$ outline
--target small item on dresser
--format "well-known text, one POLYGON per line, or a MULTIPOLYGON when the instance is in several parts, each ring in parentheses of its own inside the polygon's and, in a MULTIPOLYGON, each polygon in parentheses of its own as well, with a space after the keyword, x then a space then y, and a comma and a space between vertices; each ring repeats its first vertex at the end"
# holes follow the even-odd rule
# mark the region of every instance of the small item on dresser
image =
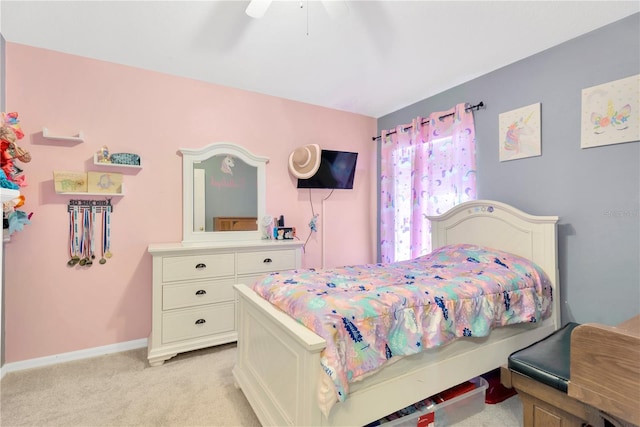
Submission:
POLYGON ((276 227, 274 230, 274 239, 279 240, 291 240, 295 238, 296 236, 296 231, 295 227, 276 227))
POLYGON ((140 156, 136 154, 128 153, 113 153, 110 157, 111 163, 116 164, 123 165, 140 166, 140 156))
POLYGON ((272 233, 272 228, 274 220, 275 219, 271 216, 264 216, 262 222, 262 238, 265 239, 273 239, 274 237, 272 233))

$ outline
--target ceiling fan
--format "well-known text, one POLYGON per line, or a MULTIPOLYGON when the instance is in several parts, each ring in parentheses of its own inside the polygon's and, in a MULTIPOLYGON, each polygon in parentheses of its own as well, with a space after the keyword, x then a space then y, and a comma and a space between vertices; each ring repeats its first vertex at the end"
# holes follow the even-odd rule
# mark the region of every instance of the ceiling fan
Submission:
POLYGON ((245 11, 248 16, 258 19, 263 17, 273 0, 251 0, 245 11))
MULTIPOLYGON (((248 16, 258 19, 263 17, 273 0, 251 0, 248 5, 245 11, 248 16)), ((338 1, 334 0, 332 1, 321 1, 322 4, 332 18, 335 18, 348 13, 348 7, 345 1, 338 1)), ((300 7, 303 7, 303 1, 300 1, 300 7)))

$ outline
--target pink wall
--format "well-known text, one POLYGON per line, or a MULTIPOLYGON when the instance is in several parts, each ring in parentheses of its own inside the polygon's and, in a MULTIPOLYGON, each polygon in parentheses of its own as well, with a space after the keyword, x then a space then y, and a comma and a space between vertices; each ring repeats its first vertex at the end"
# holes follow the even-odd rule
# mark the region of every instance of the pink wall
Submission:
POLYGON ((324 252, 325 267, 374 261, 375 222, 375 146, 370 139, 376 132, 376 119, 178 77, 11 43, 6 44, 6 111, 18 111, 25 137, 21 144, 32 153, 33 160, 23 166, 30 186, 21 189, 26 197, 25 211, 34 213, 32 223, 14 235, 5 247, 5 359, 7 363, 144 338, 149 335, 151 316, 151 259, 146 250, 149 243, 181 241, 182 211, 181 158, 176 151, 180 148, 198 148, 220 140, 240 144, 254 153, 271 158, 267 168, 267 211, 274 216, 284 214, 288 225, 297 226, 301 240, 307 239, 311 214, 308 190, 297 190, 287 170, 288 153, 298 146, 314 142, 325 148, 360 152, 354 191, 338 190, 321 205, 330 190, 311 190, 315 212, 321 213, 320 232, 312 235, 302 259, 305 267, 321 267, 324 252), (113 152, 133 152, 142 155, 143 170, 124 170, 125 196, 114 200, 112 258, 105 264, 84 268, 67 266, 68 201, 71 197, 54 193, 53 170, 85 171, 94 169, 91 156, 104 144, 113 152), (42 127, 57 135, 74 135, 83 130, 86 142, 80 144, 58 143, 42 138, 42 127))

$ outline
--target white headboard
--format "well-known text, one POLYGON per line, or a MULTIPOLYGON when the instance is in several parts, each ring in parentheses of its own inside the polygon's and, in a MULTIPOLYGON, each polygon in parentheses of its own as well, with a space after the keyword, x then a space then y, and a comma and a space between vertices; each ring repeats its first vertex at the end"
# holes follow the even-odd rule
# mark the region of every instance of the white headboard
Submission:
POLYGON ((457 205, 444 214, 428 218, 431 222, 432 248, 437 248, 448 244, 465 243, 481 245, 520 255, 538 264, 547 274, 552 282, 554 300, 553 315, 556 320, 556 325, 560 328, 560 290, 558 280, 557 246, 556 225, 559 218, 555 216, 538 216, 530 215, 504 203, 488 200, 476 200, 457 205))

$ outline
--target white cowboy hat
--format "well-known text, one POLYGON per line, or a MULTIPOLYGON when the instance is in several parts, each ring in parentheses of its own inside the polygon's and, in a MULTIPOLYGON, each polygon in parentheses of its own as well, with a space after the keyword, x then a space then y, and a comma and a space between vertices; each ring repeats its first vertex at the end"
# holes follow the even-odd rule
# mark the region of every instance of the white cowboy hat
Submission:
POLYGON ((310 144, 296 149, 289 155, 289 170, 292 175, 300 179, 307 179, 315 175, 320 166, 321 152, 319 145, 315 144, 310 144))

